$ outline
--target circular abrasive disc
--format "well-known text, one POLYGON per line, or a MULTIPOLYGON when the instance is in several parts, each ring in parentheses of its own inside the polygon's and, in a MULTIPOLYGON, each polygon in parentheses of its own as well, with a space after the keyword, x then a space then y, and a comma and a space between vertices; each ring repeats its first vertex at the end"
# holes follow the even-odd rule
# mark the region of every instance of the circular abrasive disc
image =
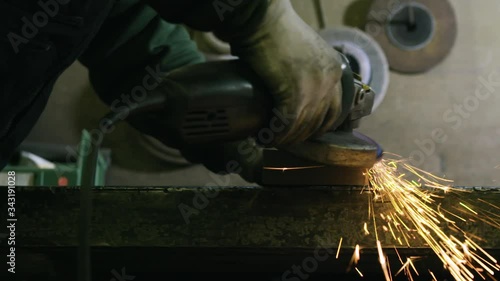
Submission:
POLYGON ((351 67, 353 71, 361 76, 362 80, 365 84, 370 85, 375 93, 375 99, 372 111, 375 111, 384 99, 389 83, 389 68, 387 60, 383 50, 375 40, 361 30, 350 27, 337 27, 324 29, 319 32, 320 36, 336 49, 346 55, 350 62, 351 67))
POLYGON ((446 0, 374 0, 367 17, 367 22, 364 30, 373 37, 385 51, 391 69, 405 73, 420 73, 428 70, 443 60, 448 54, 454 45, 457 33, 456 17, 452 5, 446 0))

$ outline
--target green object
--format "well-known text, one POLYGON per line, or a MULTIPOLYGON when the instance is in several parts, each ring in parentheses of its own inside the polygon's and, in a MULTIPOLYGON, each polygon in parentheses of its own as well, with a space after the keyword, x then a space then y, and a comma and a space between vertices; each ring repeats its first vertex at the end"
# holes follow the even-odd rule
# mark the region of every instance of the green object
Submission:
MULTIPOLYGON (((5 167, 0 175, 0 185, 3 185, 4 179, 8 170, 16 172, 16 185, 21 186, 79 186, 82 182, 82 173, 90 155, 91 137, 88 131, 83 130, 81 140, 78 146, 76 161, 58 162, 42 162, 43 168, 37 160, 44 160, 43 158, 39 158, 34 151, 23 151, 17 164, 10 164, 5 167)), ((96 173, 95 186, 103 186, 105 182, 106 173, 110 163, 109 151, 100 149, 96 167, 96 173)), ((68 155, 70 154, 69 150, 65 150, 68 155)))
POLYGON ((115 110, 119 110, 124 106, 128 106, 143 100, 141 89, 150 90, 159 86, 160 77, 174 69, 187 65, 203 62, 205 57, 200 52, 184 26, 167 22, 161 18, 155 10, 143 2, 136 0, 118 1, 89 46, 78 60, 88 68, 90 81, 96 92, 103 101, 115 110))

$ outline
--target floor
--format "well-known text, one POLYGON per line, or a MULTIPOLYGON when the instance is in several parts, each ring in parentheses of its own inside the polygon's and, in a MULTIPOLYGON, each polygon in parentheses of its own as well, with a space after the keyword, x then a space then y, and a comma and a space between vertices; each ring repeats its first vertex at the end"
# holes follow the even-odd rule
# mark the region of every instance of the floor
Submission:
MULTIPOLYGON (((414 164, 423 169, 454 180, 456 185, 491 186, 500 184, 500 82, 500 58, 500 38, 497 31, 500 3, 496 0, 483 0, 480 5, 468 0, 452 0, 457 17, 459 32, 455 46, 445 61, 426 73, 415 75, 404 75, 392 72, 388 92, 382 105, 370 117, 363 121, 360 130, 381 143, 386 151, 406 157, 412 157, 414 164), (491 95, 476 102, 471 100, 482 79, 493 81, 491 95)), ((247 184, 236 175, 221 179, 200 166, 187 166, 172 152, 169 156, 178 161, 177 165, 169 164, 149 154, 141 144, 145 139, 137 132, 123 123, 106 138, 105 146, 113 148, 113 165, 108 176, 108 185, 238 185, 247 184)), ((96 97, 89 85, 85 68, 76 62, 60 78, 54 88, 54 92, 42 117, 27 140, 74 145, 79 142, 81 130, 95 123, 106 111, 106 107, 96 97)), ((366 1, 337 0, 323 2, 327 26, 337 26, 345 23, 344 13, 356 2, 366 1)), ((311 2, 294 0, 294 4, 299 14, 314 27, 318 28, 311 2)))

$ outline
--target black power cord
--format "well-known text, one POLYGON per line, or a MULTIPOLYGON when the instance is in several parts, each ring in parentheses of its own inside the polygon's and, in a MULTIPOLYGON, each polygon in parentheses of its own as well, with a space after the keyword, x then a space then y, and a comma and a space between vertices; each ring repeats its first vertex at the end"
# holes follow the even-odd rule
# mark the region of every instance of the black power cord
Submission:
MULTIPOLYGON (((90 238, 92 215, 92 188, 95 187, 97 160, 100 148, 104 139, 104 135, 100 140, 89 144, 90 154, 83 168, 82 175, 82 185, 80 189, 80 205, 79 222, 78 239, 79 243, 78 254, 78 281, 92 281, 91 253, 90 238)), ((165 94, 156 92, 150 93, 145 101, 138 104, 133 107, 129 107, 129 113, 128 118, 143 114, 147 112, 154 112, 161 111, 164 107, 167 98, 165 94)), ((124 120, 121 112, 110 112, 100 120, 106 120, 108 126, 114 125, 124 120)))

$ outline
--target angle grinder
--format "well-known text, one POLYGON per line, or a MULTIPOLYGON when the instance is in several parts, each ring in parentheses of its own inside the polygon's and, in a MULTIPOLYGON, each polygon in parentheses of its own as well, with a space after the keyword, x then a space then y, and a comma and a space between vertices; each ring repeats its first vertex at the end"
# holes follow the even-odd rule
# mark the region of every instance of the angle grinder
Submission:
MULTIPOLYGON (((239 59, 214 61, 186 66, 170 72, 162 83, 170 83, 161 89, 150 92, 142 110, 136 110, 134 119, 147 118, 151 119, 154 112, 155 126, 155 138, 167 139, 170 146, 199 145, 235 141, 253 137, 257 140, 272 138, 273 126, 277 113, 273 100, 259 76, 247 65, 239 59)), ((325 172, 324 168, 334 167, 338 171, 338 167, 359 171, 373 166, 383 153, 381 147, 374 141, 354 130, 362 118, 372 113, 375 94, 369 86, 361 82, 361 78, 352 71, 347 58, 342 54, 342 101, 340 117, 329 132, 322 136, 298 144, 277 148, 264 146, 264 177, 269 174, 274 180, 276 171, 286 178, 294 178, 290 175, 296 171, 300 174, 302 169, 280 169, 280 167, 318 167, 322 169, 308 169, 308 174, 316 170, 325 172)), ((329 178, 324 183, 329 184, 333 182, 329 178)), ((277 182, 288 182, 281 179, 277 182)))

